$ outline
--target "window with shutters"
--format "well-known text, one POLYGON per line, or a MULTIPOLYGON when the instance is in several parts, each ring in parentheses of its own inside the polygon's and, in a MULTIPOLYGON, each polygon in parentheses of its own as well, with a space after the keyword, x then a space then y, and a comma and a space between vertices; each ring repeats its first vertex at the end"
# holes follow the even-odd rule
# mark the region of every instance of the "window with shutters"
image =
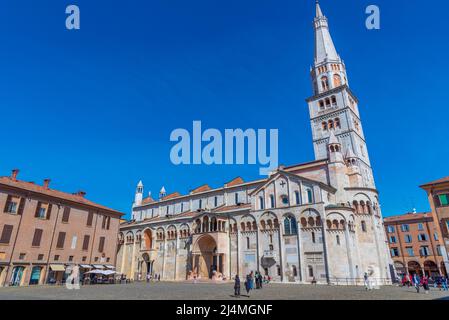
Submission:
POLYGON ((54 261, 59 261, 59 257, 61 257, 59 255, 55 255, 54 257, 54 261))
POLYGON ((0 241, 1 244, 9 244, 11 237, 13 229, 13 226, 11 225, 4 225, 1 236, 0 241))
POLYGON ((41 229, 35 229, 35 230, 32 243, 32 247, 39 247, 41 243, 42 233, 43 235, 43 230, 41 229))
POLYGON ((89 211, 87 221, 87 226, 92 226, 93 218, 93 212, 91 211, 89 211))
POLYGON ((38 202, 38 204, 36 208, 35 217, 42 219, 50 219, 52 205, 47 203, 38 202))
POLYGON ((103 214, 102 223, 102 229, 105 229, 106 223, 106 218, 108 218, 104 215, 103 214))
POLYGON ((89 235, 85 235, 84 237, 82 250, 87 251, 89 246, 90 237, 89 235))
POLYGON ((107 217, 106 229, 109 230, 110 228, 110 223, 111 217, 107 217))
POLYGON ((57 245, 56 248, 60 249, 64 248, 64 245, 66 233, 64 232, 59 232, 57 241, 57 245))
POLYGON ((19 214, 19 204, 21 200, 19 197, 8 195, 4 210, 5 213, 15 214, 19 214))
POLYGON ((26 256, 26 253, 20 253, 19 256, 19 260, 24 260, 26 256))
POLYGON ((99 252, 103 252, 104 251, 105 237, 100 237, 99 244, 99 249, 98 247, 99 252))
POLYGON ((65 207, 63 213, 62 218, 62 222, 64 223, 68 223, 69 221, 70 216, 70 212, 71 208, 69 207, 65 207))

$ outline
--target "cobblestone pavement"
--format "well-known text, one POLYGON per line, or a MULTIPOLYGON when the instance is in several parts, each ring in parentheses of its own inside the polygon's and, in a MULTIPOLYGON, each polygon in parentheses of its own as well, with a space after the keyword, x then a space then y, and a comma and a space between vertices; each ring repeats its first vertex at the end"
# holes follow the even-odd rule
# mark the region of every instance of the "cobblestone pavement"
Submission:
MULTIPOLYGON (((115 300, 123 299, 140 300, 163 300, 167 299, 178 300, 218 300, 237 299, 233 295, 233 285, 229 283, 222 284, 206 283, 187 283, 160 282, 156 283, 137 283, 113 285, 100 285, 84 286, 79 290, 69 290, 62 286, 54 287, 49 286, 33 287, 12 287, 0 288, 0 300, 21 300, 58 299, 83 300, 100 299, 115 300)), ((449 293, 434 289, 428 294, 423 293, 417 294, 414 288, 402 288, 395 286, 383 287, 379 290, 367 291, 362 287, 297 285, 285 284, 271 284, 266 286, 261 290, 253 290, 249 297, 242 296, 238 299, 245 300, 253 299, 260 300, 400 300, 413 300, 444 299, 449 300, 449 293)))

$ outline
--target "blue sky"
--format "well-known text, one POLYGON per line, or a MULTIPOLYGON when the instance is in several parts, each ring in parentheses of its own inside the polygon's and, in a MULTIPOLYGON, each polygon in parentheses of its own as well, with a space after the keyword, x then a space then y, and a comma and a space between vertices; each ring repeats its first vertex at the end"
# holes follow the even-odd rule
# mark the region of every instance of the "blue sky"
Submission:
MULTIPOLYGON (((215 188, 239 175, 246 180, 258 178, 259 166, 173 166, 170 161, 170 132, 176 128, 191 128, 193 120, 201 120, 204 128, 279 128, 279 162, 287 165, 314 160, 306 99, 311 95, 309 68, 313 60, 313 29, 314 1, 280 0, 233 0, 221 1, 197 0, 105 1, 3 0, 0 5, 0 99, 2 147, 0 153, 0 175, 8 175, 12 168, 21 168, 20 179, 39 182, 45 178, 52 178, 52 187, 70 192, 85 190, 89 199, 129 213, 136 184, 142 178, 146 193, 151 190, 155 195, 163 184, 169 193, 175 191, 184 193, 206 182, 215 188), (81 31, 65 30, 65 7, 70 4, 78 4, 81 11, 81 31)), ((330 20, 331 31, 338 51, 346 64, 352 89, 360 99, 360 110, 384 215, 399 214, 413 209, 428 210, 427 199, 419 184, 448 175, 449 135, 446 117, 448 105, 447 89, 449 66, 446 62, 449 45, 446 22, 436 14, 449 11, 448 1, 434 1, 426 7, 423 2, 402 0, 388 1, 321 0, 323 11, 330 20), (365 7, 374 3, 381 8, 381 30, 371 32, 365 28, 365 7)))

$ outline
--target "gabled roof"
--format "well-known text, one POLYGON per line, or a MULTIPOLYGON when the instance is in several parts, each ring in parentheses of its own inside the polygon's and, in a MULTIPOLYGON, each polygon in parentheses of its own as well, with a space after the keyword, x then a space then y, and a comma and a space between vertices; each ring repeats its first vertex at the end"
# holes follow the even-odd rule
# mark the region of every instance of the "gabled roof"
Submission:
POLYGON ((155 201, 151 196, 147 196, 149 197, 143 199, 142 202, 142 204, 149 204, 155 202, 155 201))
POLYGON ((175 193, 172 193, 160 199, 161 200, 167 200, 176 198, 181 196, 182 195, 178 192, 173 192, 175 193))
POLYGON ((235 178, 229 182, 225 184, 225 187, 230 187, 242 184, 244 183, 244 181, 241 177, 237 177, 235 178))
POLYGON ((211 190, 210 186, 206 184, 203 185, 191 191, 191 195, 192 194, 200 193, 206 191, 211 190))
POLYGON ((267 179, 266 183, 262 185, 258 188, 254 190, 250 193, 248 194, 252 195, 258 192, 262 189, 264 188, 273 181, 277 179, 280 175, 284 175, 297 179, 303 180, 310 183, 320 185, 322 188, 327 190, 333 193, 337 191, 336 190, 335 188, 329 185, 322 183, 322 182, 310 179, 303 176, 282 170, 279 170, 274 174, 268 179, 267 179))
POLYGON ((122 216, 123 213, 99 204, 93 202, 85 198, 80 194, 72 194, 44 187, 31 182, 27 182, 19 180, 14 180, 9 177, 0 177, 0 186, 2 185, 42 195, 52 197, 90 207, 105 211, 122 216))

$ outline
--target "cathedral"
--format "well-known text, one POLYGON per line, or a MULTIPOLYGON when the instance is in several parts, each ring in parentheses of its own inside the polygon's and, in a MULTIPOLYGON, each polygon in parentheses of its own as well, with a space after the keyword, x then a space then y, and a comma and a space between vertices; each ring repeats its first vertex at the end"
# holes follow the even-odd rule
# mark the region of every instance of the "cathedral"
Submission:
POLYGON ((191 279, 227 280, 257 271, 276 282, 334 284, 362 284, 365 272, 380 284, 390 284, 392 268, 376 189, 359 111, 359 101, 350 88, 345 64, 336 51, 329 29, 328 22, 317 1, 314 21, 315 43, 315 56, 311 74, 313 95, 307 99, 312 131, 315 160, 307 163, 279 167, 266 178, 248 182, 238 177, 216 189, 204 184, 184 195, 176 192, 167 194, 165 188, 161 189, 158 199, 143 196, 144 188, 142 181, 138 183, 132 210, 132 220, 121 224, 118 242, 117 271, 126 275, 128 279, 144 279, 148 274, 160 276, 161 280, 180 281, 191 279))

